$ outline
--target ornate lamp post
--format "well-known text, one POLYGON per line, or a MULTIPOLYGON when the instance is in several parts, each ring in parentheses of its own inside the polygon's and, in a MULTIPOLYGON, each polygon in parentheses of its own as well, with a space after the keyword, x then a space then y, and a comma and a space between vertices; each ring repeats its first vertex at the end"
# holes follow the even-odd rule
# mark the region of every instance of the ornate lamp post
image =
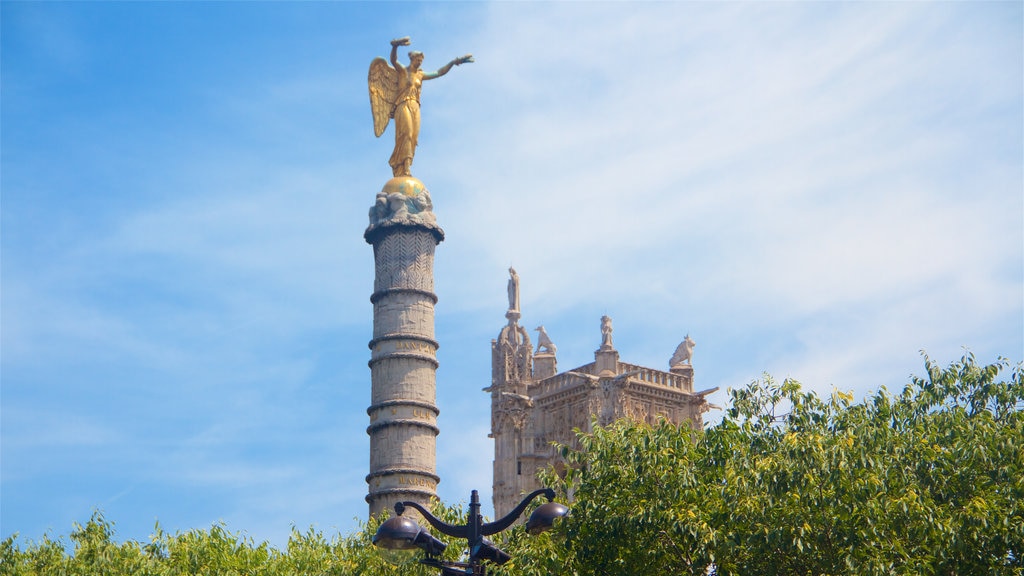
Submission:
POLYGON ((543 495, 549 500, 532 513, 526 525, 529 534, 537 534, 551 528, 555 519, 566 516, 568 512, 568 507, 553 501, 554 491, 548 487, 534 491, 525 497, 514 509, 501 519, 485 524, 480 511, 479 495, 475 489, 471 493, 469 516, 465 525, 454 525, 446 523, 435 517, 417 502, 401 502, 394 504, 397 515, 381 524, 373 539, 375 546, 391 551, 413 551, 418 548, 424 550, 427 555, 420 563, 441 569, 441 576, 484 576, 486 572, 482 561, 490 561, 500 565, 510 560, 510 556, 484 537, 501 532, 511 526, 523 513, 529 504, 538 496, 543 495), (407 507, 415 508, 435 529, 446 535, 467 540, 469 553, 468 563, 442 561, 437 558, 447 546, 411 519, 401 516, 407 507))

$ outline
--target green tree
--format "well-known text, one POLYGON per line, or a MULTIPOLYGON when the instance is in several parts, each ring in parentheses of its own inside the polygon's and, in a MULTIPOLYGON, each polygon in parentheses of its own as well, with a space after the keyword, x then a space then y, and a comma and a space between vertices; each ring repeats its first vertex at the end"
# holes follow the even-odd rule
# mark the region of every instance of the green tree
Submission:
MULTIPOLYGON (((265 542, 258 543, 243 534, 229 532, 222 524, 169 535, 157 526, 149 543, 143 544, 134 541, 116 542, 114 524, 97 512, 84 526, 76 526, 70 535, 74 550, 68 554, 64 541, 44 537, 40 542, 31 542, 22 550, 15 535, 0 542, 0 576, 76 576, 80 575, 203 576, 353 576, 357 575, 394 576, 432 576, 433 571, 417 564, 395 566, 387 563, 370 541, 381 521, 371 520, 354 533, 329 539, 312 528, 303 533, 293 529, 285 551, 279 551, 265 542)), ((448 521, 456 522, 464 515, 460 507, 448 507, 437 504, 433 508, 434 514, 448 521)), ((462 551, 455 544, 445 552, 446 559, 456 560, 462 551)))
MULTIPOLYGON (((730 393, 732 403, 720 423, 699 432, 664 422, 651 426, 623 421, 579 436, 579 449, 562 448, 564 472, 546 471, 543 480, 571 503, 571 515, 541 536, 527 536, 521 525, 501 535, 500 546, 512 555, 512 561, 489 571, 497 576, 692 574, 925 574, 1024 574, 1024 368, 1002 361, 982 366, 969 354, 944 370, 925 357, 927 377, 915 378, 896 396, 883 389, 854 404, 852 396, 837 391, 823 400, 790 379, 778 384, 768 377, 730 393)), ((70 534, 72 553, 65 542, 47 537, 21 548, 15 535, 0 542, 0 575, 327 575, 424 576, 435 572, 417 564, 396 567, 385 563, 370 542, 380 522, 373 519, 351 535, 327 537, 318 531, 293 532, 283 552, 219 526, 170 535, 157 527, 149 543, 115 542, 113 524, 98 513, 70 534)), ((462 508, 435 506, 434 513, 451 524, 465 521, 462 508)), ((445 557, 454 561, 462 552, 460 543, 451 541, 445 557)))
POLYGON ((516 559, 504 572, 510 574, 632 575, 637 574, 1021 574, 1024 566, 1024 388, 1021 365, 1011 369, 1004 359, 983 367, 970 354, 943 370, 926 357, 927 378, 914 378, 897 397, 883 389, 855 405, 851 395, 836 392, 825 401, 790 379, 778 385, 769 376, 731 394, 731 406, 720 423, 700 432, 663 423, 651 426, 623 421, 579 436, 579 450, 561 449, 569 471, 560 476, 549 470, 545 479, 572 500, 572 512, 550 541, 535 541, 513 534, 507 539, 516 559), (1009 381, 998 378, 1011 371, 1009 381))

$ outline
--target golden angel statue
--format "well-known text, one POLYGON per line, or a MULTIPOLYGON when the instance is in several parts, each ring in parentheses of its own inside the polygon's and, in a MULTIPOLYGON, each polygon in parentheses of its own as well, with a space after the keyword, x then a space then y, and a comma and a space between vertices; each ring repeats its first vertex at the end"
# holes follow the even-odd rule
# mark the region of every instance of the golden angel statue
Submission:
POLYGON ((388 125, 390 117, 395 119, 395 147, 389 162, 395 176, 411 176, 411 168, 420 130, 420 95, 422 82, 443 76, 454 66, 474 61, 471 54, 454 59, 432 74, 420 70, 425 55, 417 50, 408 52, 410 62, 407 68, 398 62, 397 47, 410 45, 409 36, 391 41, 390 66, 382 57, 375 58, 371 63, 368 76, 369 92, 376 136, 380 137, 388 125))

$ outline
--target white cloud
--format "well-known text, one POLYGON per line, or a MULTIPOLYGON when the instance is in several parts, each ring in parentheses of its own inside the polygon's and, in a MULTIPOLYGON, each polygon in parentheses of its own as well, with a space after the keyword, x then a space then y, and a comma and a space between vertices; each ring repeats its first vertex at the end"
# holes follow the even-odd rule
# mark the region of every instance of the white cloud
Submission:
POLYGON ((459 244, 454 233, 442 249, 465 251, 487 265, 458 271, 467 287, 459 293, 458 305, 476 307, 484 277, 510 262, 532 270, 527 282, 556 288, 542 296, 552 303, 643 295, 649 285, 693 286, 710 306, 786 307, 793 314, 872 299, 910 284, 948 281, 952 260, 972 260, 985 275, 1021 250, 1004 240, 1020 223, 1004 217, 994 230, 982 215, 1019 211, 1019 195, 965 194, 959 182, 943 182, 940 175, 954 161, 984 181, 1002 169, 998 161, 976 153, 971 124, 945 126, 941 115, 989 112, 994 103, 1010 103, 1020 92, 1000 81, 1001 94, 971 83, 1007 64, 972 65, 990 49, 965 44, 985 30, 961 31, 949 46, 940 37, 953 13, 927 6, 850 7, 842 13, 779 8, 721 9, 673 4, 625 8, 566 5, 536 7, 496 6, 496 23, 478 35, 490 65, 444 82, 471 86, 446 93, 466 118, 438 128, 459 161, 446 162, 445 185, 458 190, 446 204, 444 188, 434 191, 442 224, 470 239, 459 244), (693 46, 689 30, 721 31, 721 38, 693 46))
MULTIPOLYGON (((491 443, 487 437, 488 342, 503 324, 505 269, 514 264, 523 279, 524 324, 544 324, 559 346, 561 369, 587 362, 599 339, 598 316, 612 314, 622 360, 661 366, 687 331, 695 338, 699 387, 742 385, 765 370, 820 389, 897 387, 921 367, 919 348, 946 362, 970 345, 983 358, 1020 355, 1022 346, 1022 73, 1020 7, 1000 4, 496 3, 452 8, 435 5, 404 20, 431 67, 470 51, 477 61, 423 87, 424 127, 414 171, 429 185, 446 239, 437 250, 438 334, 443 350, 438 393, 445 426, 437 442, 443 497, 463 501, 474 488, 489 502, 491 443), (468 32, 430 37, 427 24, 454 11, 468 32)), ((5 132, 5 215, 3 336, 6 451, 11 393, 28 394, 31 372, 59 395, 77 375, 102 401, 140 411, 136 421, 111 411, 109 420, 71 418, 39 439, 53 445, 74 434, 113 447, 130 432, 147 432, 123 461, 142 466, 140 475, 101 492, 123 507, 146 497, 146 482, 158 478, 176 490, 240 491, 202 512, 240 529, 318 517, 318 501, 344 522, 365 514, 366 416, 373 251, 361 238, 369 205, 388 172, 391 133, 373 139, 365 92, 365 62, 352 63, 318 49, 317 57, 274 79, 256 71, 188 86, 188 116, 108 116, 121 123, 60 126, 84 151, 67 153, 82 166, 48 156, 34 163, 29 187, 10 166, 5 132), (56 206, 37 237, 8 224, 21 207, 8 190, 73 199, 91 193, 118 208, 95 201, 56 206), (278 452, 289 441, 307 453, 278 452)))
POLYGON ((589 361, 600 313, 611 313, 625 336, 615 339, 625 360, 659 366, 687 331, 696 337, 699 387, 741 386, 764 371, 796 378, 824 394, 834 385, 863 392, 885 385, 896 390, 922 369, 921 348, 943 363, 954 360, 966 345, 985 358, 1022 355, 1022 201, 1021 56, 1005 39, 1022 37, 1018 26, 994 31, 989 10, 941 5, 848 5, 839 11, 815 5, 542 5, 501 4, 493 7, 494 21, 477 34, 477 65, 445 80, 447 104, 424 97, 425 125, 433 121, 444 142, 424 143, 442 151, 423 164, 447 238, 438 251, 438 284, 443 306, 493 319, 480 333, 489 339, 502 322, 504 268, 514 264, 523 279, 524 323, 545 323, 559 346, 563 367, 589 361))

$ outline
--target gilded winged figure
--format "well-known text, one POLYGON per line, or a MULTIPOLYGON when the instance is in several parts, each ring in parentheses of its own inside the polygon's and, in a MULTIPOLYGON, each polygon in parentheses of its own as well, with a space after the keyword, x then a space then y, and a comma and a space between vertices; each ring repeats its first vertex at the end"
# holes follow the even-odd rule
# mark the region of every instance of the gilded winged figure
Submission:
POLYGON ((369 92, 376 136, 380 137, 393 117, 395 122, 395 146, 389 162, 395 176, 411 176, 411 168, 420 130, 420 95, 422 82, 443 76, 453 67, 474 61, 470 54, 452 60, 433 73, 424 72, 421 68, 424 57, 423 52, 413 51, 408 52, 409 66, 403 66, 398 60, 398 46, 410 46, 410 37, 391 40, 390 64, 379 56, 371 62, 368 76, 369 92))

